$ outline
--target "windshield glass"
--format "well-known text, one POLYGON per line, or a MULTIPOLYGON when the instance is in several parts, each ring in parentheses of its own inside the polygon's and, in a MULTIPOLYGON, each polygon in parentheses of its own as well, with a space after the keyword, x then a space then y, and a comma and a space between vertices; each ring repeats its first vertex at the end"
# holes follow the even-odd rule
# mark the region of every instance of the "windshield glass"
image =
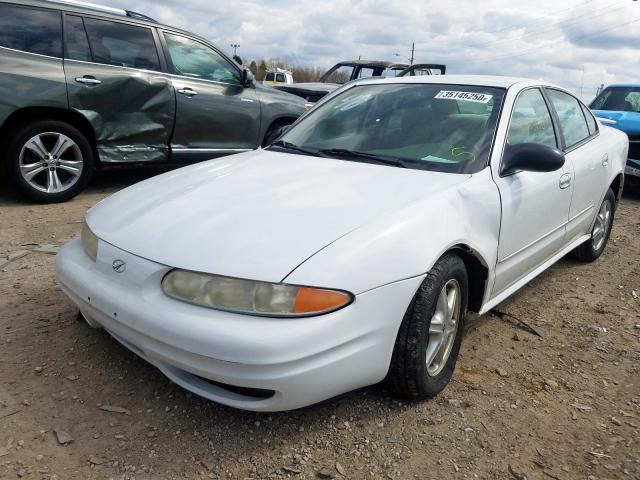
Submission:
POLYGON ((480 170, 486 166, 505 90, 498 88, 440 84, 375 84, 354 86, 321 105, 287 132, 272 148, 297 148, 297 153, 334 157, 342 160, 365 161, 391 164, 391 160, 401 167, 459 173, 469 173, 480 170))
POLYGON ((596 110, 620 111, 635 112, 640 112, 640 87, 607 87, 592 103, 590 108, 596 110))

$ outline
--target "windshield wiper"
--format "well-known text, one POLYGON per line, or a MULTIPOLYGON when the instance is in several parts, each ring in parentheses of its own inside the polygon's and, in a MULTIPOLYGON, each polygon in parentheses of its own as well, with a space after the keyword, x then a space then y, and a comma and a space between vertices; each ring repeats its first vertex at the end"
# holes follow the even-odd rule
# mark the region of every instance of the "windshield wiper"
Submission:
POLYGON ((350 157, 353 159, 358 159, 386 165, 395 166, 401 168, 408 168, 406 164, 401 160, 393 157, 389 157, 363 152, 340 148, 333 148, 329 149, 323 149, 318 151, 318 153, 335 157, 350 157))
POLYGON ((315 156, 319 156, 318 152, 317 150, 307 149, 285 141, 280 140, 268 146, 268 148, 272 147, 276 147, 281 148, 286 150, 290 150, 309 155, 315 156))

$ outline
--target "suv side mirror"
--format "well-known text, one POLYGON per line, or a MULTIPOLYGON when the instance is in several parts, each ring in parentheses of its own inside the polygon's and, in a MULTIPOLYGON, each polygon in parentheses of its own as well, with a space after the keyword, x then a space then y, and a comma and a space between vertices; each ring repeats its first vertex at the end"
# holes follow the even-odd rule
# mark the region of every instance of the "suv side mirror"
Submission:
POLYGON ((558 171, 565 164, 565 157, 562 152, 554 148, 540 144, 534 143, 521 143, 513 145, 507 144, 503 156, 500 174, 503 176, 510 175, 519 171, 546 172, 558 171))
POLYGON ((243 86, 246 87, 250 87, 254 85, 255 79, 254 75, 253 74, 249 69, 245 68, 243 68, 241 74, 241 81, 243 86))
POLYGON ((241 57, 237 55, 234 55, 233 58, 234 62, 235 60, 237 64, 238 62, 238 65, 243 65, 243 61, 241 57))

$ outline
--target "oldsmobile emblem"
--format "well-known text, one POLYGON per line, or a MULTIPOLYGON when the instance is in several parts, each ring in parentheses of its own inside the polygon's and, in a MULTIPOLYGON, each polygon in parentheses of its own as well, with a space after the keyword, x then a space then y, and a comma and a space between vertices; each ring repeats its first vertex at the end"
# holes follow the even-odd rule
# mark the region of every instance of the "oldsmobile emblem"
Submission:
POLYGON ((117 273, 123 273, 126 269, 126 264, 123 260, 117 259, 113 261, 112 266, 113 270, 117 273))

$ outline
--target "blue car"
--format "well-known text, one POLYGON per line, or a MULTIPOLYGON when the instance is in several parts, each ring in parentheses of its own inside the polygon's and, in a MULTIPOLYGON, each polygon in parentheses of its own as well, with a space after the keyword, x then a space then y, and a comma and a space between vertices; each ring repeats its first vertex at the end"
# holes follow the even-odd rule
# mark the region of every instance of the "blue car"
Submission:
POLYGON ((625 173, 631 176, 640 177, 640 84, 614 84, 606 87, 591 103, 590 108, 596 116, 607 120, 608 124, 626 133, 629 138, 629 150, 625 173))

